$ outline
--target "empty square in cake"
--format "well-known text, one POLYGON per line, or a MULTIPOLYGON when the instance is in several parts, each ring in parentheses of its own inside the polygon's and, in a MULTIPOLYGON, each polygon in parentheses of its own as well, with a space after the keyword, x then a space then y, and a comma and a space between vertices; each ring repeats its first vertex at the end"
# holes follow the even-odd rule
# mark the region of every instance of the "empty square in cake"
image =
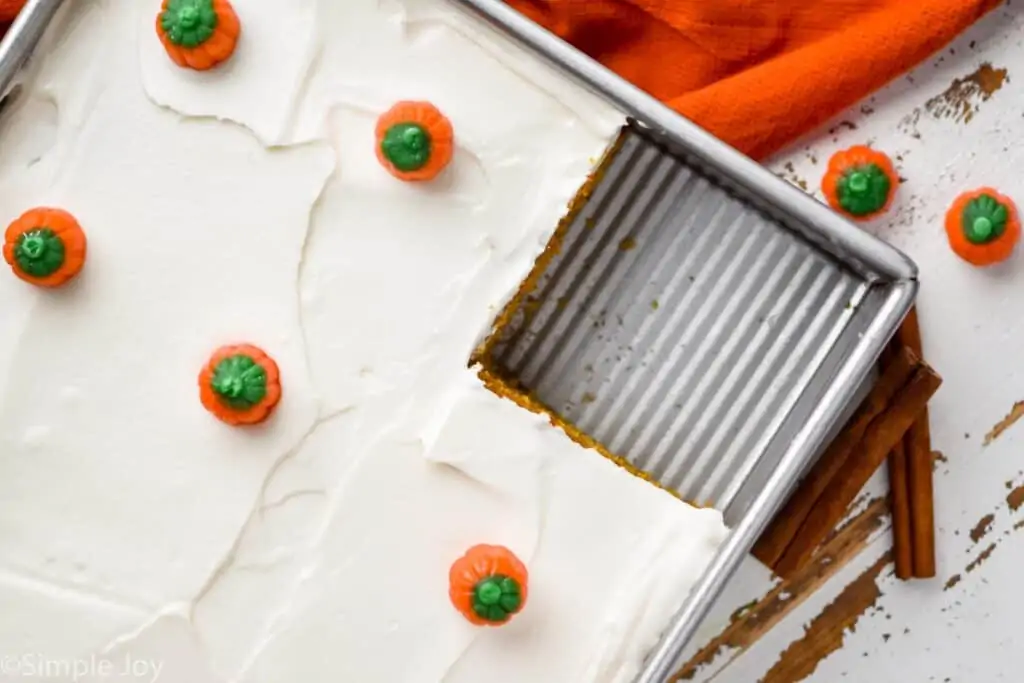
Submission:
POLYGON ((547 411, 582 443, 593 445, 628 469, 698 505, 727 509, 749 477, 868 289, 863 280, 731 194, 637 126, 626 126, 614 147, 510 303, 475 357, 498 389, 547 411))

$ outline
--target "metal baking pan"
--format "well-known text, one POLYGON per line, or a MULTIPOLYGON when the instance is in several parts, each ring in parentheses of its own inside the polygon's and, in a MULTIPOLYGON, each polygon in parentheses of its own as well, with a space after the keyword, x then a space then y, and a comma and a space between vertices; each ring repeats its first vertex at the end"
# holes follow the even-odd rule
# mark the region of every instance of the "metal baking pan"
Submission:
POLYGON ((663 683, 681 668, 681 652, 751 546, 816 456, 853 409, 876 360, 910 308, 917 291, 917 268, 905 255, 853 225, 497 0, 451 0, 509 35, 621 109, 627 126, 584 204, 561 235, 559 249, 532 286, 528 315, 513 316, 487 361, 574 426, 654 480, 692 502, 721 509, 731 530, 727 539, 649 655, 636 683, 663 683))
MULTIPOLYGON (((635 683, 663 683, 679 669, 682 650, 752 544, 823 445, 849 414, 877 357, 909 309, 917 290, 915 266, 905 256, 859 229, 496 0, 448 0, 482 17, 614 104, 623 112, 626 129, 589 197, 563 235, 563 249, 537 283, 538 308, 512 336, 494 348, 495 360, 562 416, 683 497, 721 509, 732 531, 689 596, 680 596, 680 608, 647 659, 635 683)), ((0 96, 4 95, 63 0, 30 0, 0 46, 0 96)))

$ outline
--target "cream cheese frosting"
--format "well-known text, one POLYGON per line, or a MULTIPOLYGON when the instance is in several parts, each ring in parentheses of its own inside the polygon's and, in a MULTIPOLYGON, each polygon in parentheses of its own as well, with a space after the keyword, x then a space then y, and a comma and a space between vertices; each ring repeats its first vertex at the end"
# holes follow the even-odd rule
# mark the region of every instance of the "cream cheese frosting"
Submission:
POLYGON ((160 682, 307 680, 397 683, 627 683, 725 535, 719 513, 696 510, 570 441, 562 431, 484 388, 466 361, 552 234, 555 225, 624 120, 620 113, 443 0, 268 0, 235 0, 243 34, 232 60, 210 72, 183 71, 168 59, 155 34, 156 0, 86 0, 69 4, 51 28, 13 103, 0 116, 0 201, 6 222, 35 204, 60 206, 75 214, 89 237, 89 257, 81 276, 60 290, 45 291, 0 274, 0 657, 147 659, 160 662, 160 682), (265 348, 280 365, 284 396, 272 420, 255 428, 231 428, 212 418, 199 403, 194 377, 213 348, 244 339, 265 348), (454 162, 431 184, 405 184, 388 175, 374 156, 374 120, 392 104, 403 99, 430 99, 453 120, 457 143, 454 162), (447 570, 452 561, 475 543, 499 543, 513 549, 531 570, 527 609, 502 628, 471 627, 447 601, 447 570))

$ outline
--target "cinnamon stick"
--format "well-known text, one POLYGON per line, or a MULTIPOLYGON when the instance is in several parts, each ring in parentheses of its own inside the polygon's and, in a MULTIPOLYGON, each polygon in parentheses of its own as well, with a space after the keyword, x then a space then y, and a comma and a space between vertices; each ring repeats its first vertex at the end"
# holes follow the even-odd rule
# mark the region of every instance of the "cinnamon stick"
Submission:
POLYGON ((907 382, 920 361, 911 351, 902 348, 886 365, 871 391, 848 424, 822 455, 781 510, 774 518, 753 548, 753 554, 768 567, 774 567, 783 556, 794 539, 821 495, 829 485, 837 472, 841 470, 864 437, 869 426, 886 408, 895 395, 907 382))
MULTIPOLYGON (((901 439, 890 453, 887 459, 893 543, 893 553, 896 577, 902 580, 913 578, 914 571, 913 558, 913 538, 907 458, 904 443, 901 439)), ((884 350, 880 360, 884 363, 889 361, 905 346, 897 335, 884 350)))
POLYGON ((896 577, 903 580, 909 579, 914 576, 912 519, 908 475, 908 464, 906 450, 902 440, 896 444, 888 458, 888 467, 893 538, 893 552, 896 577))
MULTIPOLYGON (((888 454, 904 436, 941 383, 941 379, 931 368, 922 364, 915 371, 910 381, 897 392, 887 408, 870 423, 854 453, 846 458, 812 508, 813 514, 808 514, 799 530, 774 568, 776 574, 785 578, 807 561, 832 529, 841 521, 851 503, 888 454)), ((905 350, 902 354, 914 355, 905 350)))
MULTIPOLYGON (((928 410, 925 406, 904 438, 908 472, 908 490, 912 530, 913 575, 917 578, 933 578, 936 574, 934 511, 933 471, 928 410)), ((897 335, 901 342, 921 357, 922 343, 916 306, 908 315, 897 335)))
POLYGON ((912 543, 913 547, 914 573, 915 578, 932 578, 936 576, 936 561, 934 515, 933 470, 928 413, 926 408, 912 426, 905 437, 908 465, 908 483, 913 531, 912 543))

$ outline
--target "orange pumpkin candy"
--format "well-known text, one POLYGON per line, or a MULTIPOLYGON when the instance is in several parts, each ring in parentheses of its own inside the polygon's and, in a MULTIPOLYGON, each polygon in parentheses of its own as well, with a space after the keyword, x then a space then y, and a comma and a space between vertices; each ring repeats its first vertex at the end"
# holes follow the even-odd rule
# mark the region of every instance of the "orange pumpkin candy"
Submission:
POLYGON ((156 20, 157 33, 169 57, 179 66, 199 70, 207 70, 227 60, 234 53, 241 31, 241 24, 229 0, 164 0, 156 20))
POLYGON ((951 249, 964 260, 976 266, 987 266, 1006 260, 1012 253, 1021 236, 1021 228, 1017 210, 1013 200, 988 187, 960 194, 946 213, 945 228, 951 249))
POLYGON ((869 220, 885 212, 893 201, 900 180, 889 157, 866 146, 855 146, 832 155, 822 182, 822 191, 832 209, 858 221, 869 220))
POLYGON ((524 564, 506 547, 494 545, 478 545, 471 548, 451 566, 449 574, 449 597, 456 609, 472 624, 486 626, 498 626, 506 623, 525 606, 528 593, 528 573, 524 564))
POLYGON ((54 208, 40 207, 31 209, 10 224, 5 232, 3 251, 4 258, 19 278, 34 285, 50 288, 61 286, 76 276, 81 270, 85 262, 87 246, 85 235, 76 219, 65 210, 54 208))
POLYGON ((261 349, 249 343, 221 347, 210 358, 199 374, 200 399, 205 408, 220 420, 231 425, 253 425, 266 420, 279 402, 282 393, 278 365, 261 349))
POLYGON ((379 118, 376 128, 376 154, 379 161, 394 177, 406 181, 429 181, 438 176, 451 162, 454 150, 454 134, 452 124, 433 104, 426 102, 403 101, 396 104, 379 118))

